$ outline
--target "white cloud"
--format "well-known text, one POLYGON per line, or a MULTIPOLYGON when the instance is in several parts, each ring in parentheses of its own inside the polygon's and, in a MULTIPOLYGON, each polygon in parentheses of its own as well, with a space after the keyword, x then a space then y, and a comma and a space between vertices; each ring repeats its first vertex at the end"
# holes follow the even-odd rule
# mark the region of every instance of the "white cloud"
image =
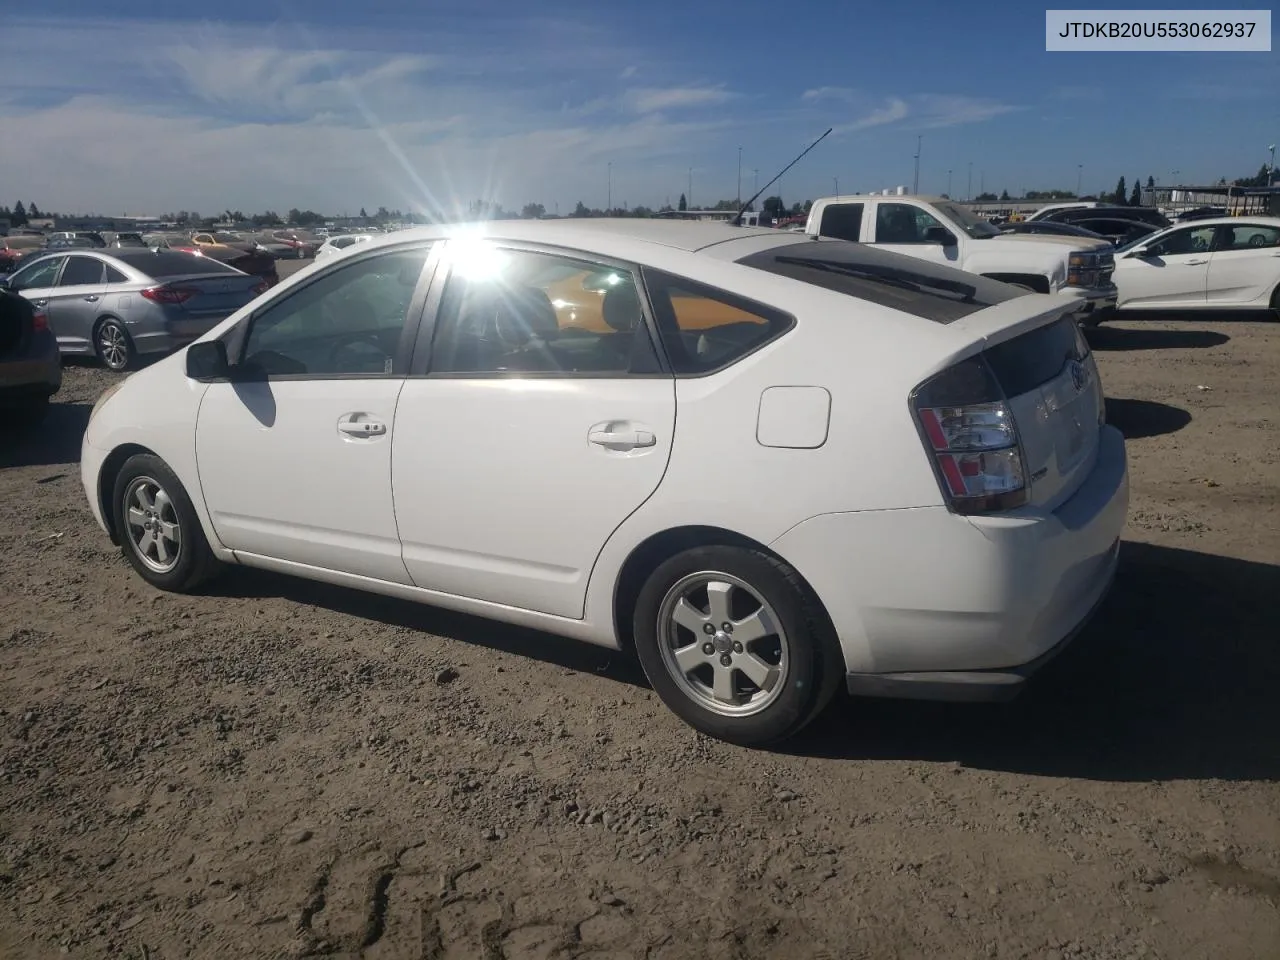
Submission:
POLYGON ((904 119, 911 113, 906 101, 896 97, 890 97, 883 106, 850 123, 838 126, 835 132, 840 133, 850 132, 893 123, 904 119))
POLYGON ((639 69, 634 65, 630 65, 623 69, 619 75, 619 79, 629 79, 635 76, 639 69))
POLYGON ((624 76, 647 72, 637 51, 624 51, 577 25, 535 20, 519 26, 521 57, 512 58, 503 36, 486 48, 437 33, 406 38, 367 30, 327 39, 292 32, 209 25, 181 30, 156 22, 73 23, 45 20, 14 23, 5 45, 19 54, 0 58, 1 169, 12 188, 49 208, 121 213, 190 209, 309 207, 331 211, 381 205, 406 209, 459 206, 483 196, 513 207, 532 200, 604 204, 606 162, 613 162, 615 197, 649 203, 673 189, 662 163, 684 170, 691 144, 708 145, 738 121, 715 109, 733 96, 721 86, 701 85, 625 89, 617 64, 631 63, 624 76), (564 43, 582 52, 566 62, 564 43), (680 110, 678 123, 657 112, 680 110))
POLYGON ((813 102, 825 100, 839 100, 848 102, 858 99, 862 96, 859 92, 850 88, 827 86, 806 90, 802 95, 803 100, 813 102))
POLYGON ((690 86, 669 88, 642 88, 628 91, 624 98, 625 102, 638 113, 652 113, 664 110, 711 106, 722 104, 733 98, 733 94, 720 86, 690 86))

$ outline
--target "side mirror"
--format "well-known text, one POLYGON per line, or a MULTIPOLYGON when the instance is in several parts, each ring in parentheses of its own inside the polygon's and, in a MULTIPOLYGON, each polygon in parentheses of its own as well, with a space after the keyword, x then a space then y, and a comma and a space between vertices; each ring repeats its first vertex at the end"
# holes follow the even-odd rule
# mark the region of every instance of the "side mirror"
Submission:
POLYGON ((1131 255, 1140 258, 1148 258, 1156 255, 1156 247, 1152 245, 1143 244, 1136 247, 1131 251, 1131 255))
POLYGON ((186 354, 186 375, 192 379, 204 381, 230 378, 230 367, 225 343, 220 339, 196 342, 188 346, 186 354))
POLYGON ((0 276, 0 289, 7 290, 12 290, 8 276, 0 276))
POLYGON ((924 237, 926 243, 939 244, 945 246, 952 246, 956 244, 956 237, 952 232, 941 226, 934 226, 926 229, 924 237))

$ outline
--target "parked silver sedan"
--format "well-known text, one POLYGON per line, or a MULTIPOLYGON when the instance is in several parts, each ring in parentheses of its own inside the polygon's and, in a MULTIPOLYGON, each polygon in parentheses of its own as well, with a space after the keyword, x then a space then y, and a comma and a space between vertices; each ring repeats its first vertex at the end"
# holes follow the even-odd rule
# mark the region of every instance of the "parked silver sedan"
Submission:
POLYGON ((199 337, 267 288, 263 281, 215 259, 177 251, 141 249, 116 249, 99 251, 49 252, 24 258, 21 268, 0 284, 32 301, 47 317, 62 354, 95 356, 114 371, 128 368, 138 355, 168 352, 199 337))

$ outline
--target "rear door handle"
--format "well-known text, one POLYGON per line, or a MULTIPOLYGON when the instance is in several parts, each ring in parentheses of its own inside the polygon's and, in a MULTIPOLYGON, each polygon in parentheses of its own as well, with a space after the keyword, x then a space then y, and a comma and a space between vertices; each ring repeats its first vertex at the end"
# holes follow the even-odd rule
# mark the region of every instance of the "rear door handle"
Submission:
POLYGON ((626 424, 602 424, 592 428, 588 435, 589 442, 614 450, 628 450, 653 446, 657 443, 655 434, 647 429, 626 424))
POLYGON ((40 299, 32 301, 34 306, 41 307, 45 307, 48 303, 48 299, 40 299))
POLYGON ((360 420, 352 418, 339 421, 338 426, 339 431, 350 436, 360 438, 366 438, 385 435, 387 431, 386 425, 382 422, 369 420, 360 420))
POLYGON ((96 295, 86 295, 82 298, 88 302, 97 302, 100 298, 96 295))
POLYGON ((1202 259, 1198 259, 1196 260, 1184 261, 1184 265, 1202 265, 1208 262, 1208 260, 1202 259))

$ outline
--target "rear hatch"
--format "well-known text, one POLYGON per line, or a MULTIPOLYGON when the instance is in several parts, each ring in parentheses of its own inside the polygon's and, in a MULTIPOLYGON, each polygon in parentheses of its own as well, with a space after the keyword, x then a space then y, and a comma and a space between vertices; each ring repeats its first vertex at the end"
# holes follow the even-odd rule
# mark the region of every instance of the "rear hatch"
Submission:
POLYGON ((1015 301, 976 314, 957 323, 954 327, 997 327, 983 333, 982 356, 1003 393, 1014 420, 1023 455, 1025 477, 1029 486, 1029 502, 1052 510, 1070 497, 1094 468, 1105 414, 1104 395, 1095 359, 1073 316, 1059 308, 1011 323, 1003 318, 1019 303, 1015 301))

